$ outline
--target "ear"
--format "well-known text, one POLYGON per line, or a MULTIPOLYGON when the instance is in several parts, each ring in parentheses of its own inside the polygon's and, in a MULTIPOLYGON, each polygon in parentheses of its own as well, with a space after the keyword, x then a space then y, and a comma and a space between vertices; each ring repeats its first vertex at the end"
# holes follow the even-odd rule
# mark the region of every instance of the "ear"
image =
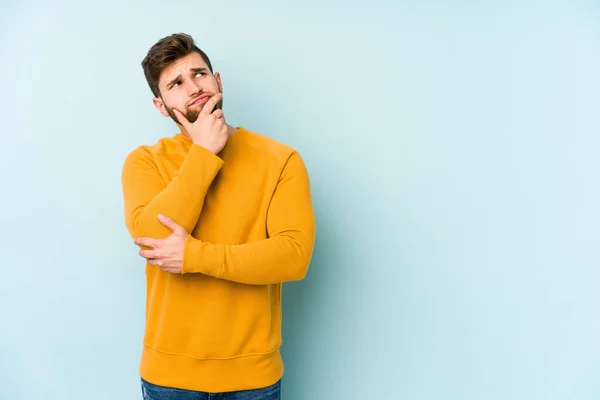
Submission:
POLYGON ((214 76, 218 84, 220 91, 223 92, 223 89, 221 77, 219 73, 220 72, 216 72, 215 71, 214 76))
POLYGON ((161 114, 167 117, 169 116, 169 114, 165 107, 163 100, 159 97, 154 97, 152 100, 154 105, 158 110, 161 114))

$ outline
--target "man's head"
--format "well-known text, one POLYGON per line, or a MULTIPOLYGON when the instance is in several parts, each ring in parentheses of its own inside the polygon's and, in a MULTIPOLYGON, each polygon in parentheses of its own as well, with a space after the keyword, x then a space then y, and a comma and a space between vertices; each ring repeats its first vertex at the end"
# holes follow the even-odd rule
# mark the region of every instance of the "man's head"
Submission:
MULTIPOLYGON (((154 96, 153 101, 155 106, 163 115, 171 117, 175 122, 179 123, 172 109, 177 109, 191 122, 195 121, 203 106, 209 98, 222 91, 222 85, 220 76, 218 72, 213 74, 213 68, 207 55, 196 46, 192 37, 186 34, 178 33, 161 39, 151 47, 142 64, 146 79, 154 96)), ((215 109, 222 108, 222 100, 216 105, 215 109)))

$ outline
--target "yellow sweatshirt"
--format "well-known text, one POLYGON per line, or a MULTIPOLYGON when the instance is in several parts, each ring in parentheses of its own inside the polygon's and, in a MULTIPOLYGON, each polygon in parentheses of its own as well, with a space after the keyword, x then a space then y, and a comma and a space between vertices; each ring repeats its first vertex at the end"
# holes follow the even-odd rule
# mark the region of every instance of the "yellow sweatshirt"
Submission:
POLYGON ((140 373, 143 378, 154 384, 197 391, 220 392, 265 387, 278 381, 283 376, 283 362, 279 350, 281 343, 281 304, 282 282, 300 280, 305 276, 312 256, 316 227, 307 171, 299 153, 274 140, 240 127, 229 139, 224 149, 217 156, 195 143, 181 133, 161 140, 150 146, 140 146, 129 153, 123 165, 122 178, 126 226, 132 237, 164 238, 173 233, 157 219, 158 213, 170 217, 190 233, 186 243, 181 274, 168 273, 146 263, 146 319, 140 373))

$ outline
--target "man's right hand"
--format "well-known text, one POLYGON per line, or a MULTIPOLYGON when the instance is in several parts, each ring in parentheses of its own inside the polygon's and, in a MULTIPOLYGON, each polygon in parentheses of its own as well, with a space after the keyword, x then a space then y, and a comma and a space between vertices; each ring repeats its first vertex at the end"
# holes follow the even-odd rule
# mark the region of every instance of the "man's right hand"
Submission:
POLYGON ((210 98, 204 105, 198 116, 197 120, 191 124, 184 115, 180 111, 173 109, 177 118, 189 134, 193 142, 205 148, 215 154, 219 153, 226 144, 228 137, 228 129, 224 119, 222 110, 218 109, 213 112, 215 106, 222 99, 222 94, 218 93, 210 98))

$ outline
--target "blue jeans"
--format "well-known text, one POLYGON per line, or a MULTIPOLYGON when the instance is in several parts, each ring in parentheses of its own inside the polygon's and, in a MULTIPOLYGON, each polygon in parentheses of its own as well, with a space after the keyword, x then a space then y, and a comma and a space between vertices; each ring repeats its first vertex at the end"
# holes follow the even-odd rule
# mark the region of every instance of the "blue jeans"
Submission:
POLYGON ((155 385, 146 381, 141 379, 142 392, 144 400, 280 400, 281 385, 281 381, 264 388, 231 392, 219 393, 211 393, 179 389, 155 385))

